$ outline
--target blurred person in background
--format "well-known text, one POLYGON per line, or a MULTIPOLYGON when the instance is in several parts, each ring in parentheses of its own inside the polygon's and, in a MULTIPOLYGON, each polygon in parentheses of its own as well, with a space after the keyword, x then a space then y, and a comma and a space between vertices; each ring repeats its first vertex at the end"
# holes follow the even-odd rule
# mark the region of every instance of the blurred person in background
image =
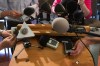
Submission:
MULTIPOLYGON (((92 14, 91 1, 92 0, 78 0, 78 2, 77 2, 79 5, 83 13, 85 18, 88 19, 89 19, 92 14)), ((52 5, 51 10, 54 14, 55 13, 55 9, 56 5, 61 3, 63 3, 61 2, 65 0, 54 0, 53 4, 52 5)))
MULTIPOLYGON (((23 11, 26 7, 34 5, 37 5, 36 9, 40 8, 37 6, 39 5, 38 0, 0 0, 0 18, 4 18, 6 16, 16 19, 18 19, 23 15, 23 11)), ((8 22, 8 25, 7 29, 11 29, 12 26, 15 26, 13 27, 17 26, 17 22, 16 24, 14 23, 11 24, 11 22, 8 22), (9 23, 10 23, 10 24, 9 25, 9 23)))

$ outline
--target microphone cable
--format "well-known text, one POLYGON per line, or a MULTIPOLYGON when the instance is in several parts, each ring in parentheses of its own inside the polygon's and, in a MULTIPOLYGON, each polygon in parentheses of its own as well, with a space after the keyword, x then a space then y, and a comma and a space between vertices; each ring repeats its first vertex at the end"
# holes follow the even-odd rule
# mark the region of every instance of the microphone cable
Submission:
POLYGON ((96 64, 93 56, 91 52, 84 42, 83 42, 76 32, 75 32, 77 39, 79 39, 85 47, 89 52, 93 60, 94 66, 96 65, 94 64, 96 64))

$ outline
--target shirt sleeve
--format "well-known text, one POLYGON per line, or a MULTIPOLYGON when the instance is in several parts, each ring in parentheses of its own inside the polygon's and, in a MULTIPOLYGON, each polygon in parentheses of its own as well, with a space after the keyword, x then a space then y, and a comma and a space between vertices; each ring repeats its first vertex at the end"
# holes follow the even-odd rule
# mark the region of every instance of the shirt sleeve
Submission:
POLYGON ((54 13, 56 12, 54 10, 57 4, 61 3, 62 0, 54 0, 54 1, 51 7, 51 11, 54 13))
POLYGON ((91 17, 92 13, 91 2, 91 0, 85 0, 85 3, 90 12, 85 18, 89 19, 91 17))

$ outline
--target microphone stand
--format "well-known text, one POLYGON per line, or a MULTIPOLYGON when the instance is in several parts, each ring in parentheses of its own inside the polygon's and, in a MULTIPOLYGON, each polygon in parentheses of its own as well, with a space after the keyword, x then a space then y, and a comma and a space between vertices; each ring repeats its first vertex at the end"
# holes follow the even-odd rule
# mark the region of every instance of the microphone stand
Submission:
POLYGON ((50 16, 51 12, 50 4, 47 2, 45 2, 41 5, 40 10, 40 14, 39 15, 40 21, 44 20, 48 21, 50 25, 50 23, 49 21, 51 20, 50 16), (45 12, 46 14, 45 16, 44 14, 45 12), (46 16, 46 19, 45 17, 46 16))
POLYGON ((25 48, 30 48, 31 46, 31 44, 28 39, 22 39, 24 47, 21 49, 15 57, 16 60, 18 56, 25 48))
POLYGON ((39 18, 39 22, 42 24, 44 23, 40 22, 44 20, 48 21, 49 24, 51 24, 49 21, 51 20, 50 15, 50 13, 43 11, 41 11, 38 17, 39 18), (42 14, 47 13, 44 15, 42 14), (46 18, 43 17, 46 16, 46 18))

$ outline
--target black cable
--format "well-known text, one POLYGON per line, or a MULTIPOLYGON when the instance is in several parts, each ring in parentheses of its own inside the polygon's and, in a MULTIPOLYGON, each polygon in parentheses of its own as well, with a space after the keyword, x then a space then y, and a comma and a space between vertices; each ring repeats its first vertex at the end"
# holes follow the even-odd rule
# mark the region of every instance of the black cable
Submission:
POLYGON ((75 33, 77 37, 82 43, 89 52, 91 55, 95 66, 95 61, 93 56, 91 52, 87 46, 86 45, 81 39, 78 35, 79 34, 75 33))

